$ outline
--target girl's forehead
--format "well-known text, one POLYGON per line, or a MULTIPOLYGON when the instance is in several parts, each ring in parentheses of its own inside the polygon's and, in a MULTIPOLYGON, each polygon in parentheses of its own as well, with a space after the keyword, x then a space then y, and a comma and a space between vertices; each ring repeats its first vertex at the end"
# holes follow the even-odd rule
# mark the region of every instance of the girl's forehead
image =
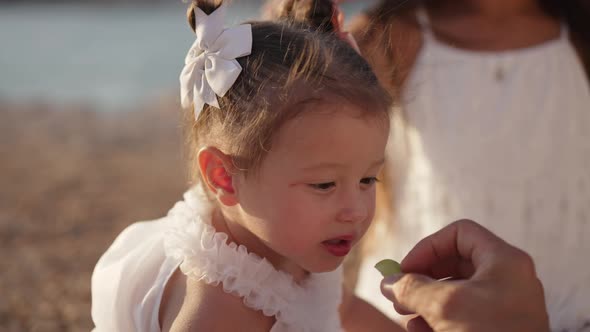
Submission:
POLYGON ((318 103, 314 105, 308 105, 309 109, 301 113, 297 116, 285 122, 282 127, 277 133, 277 144, 295 144, 322 138, 329 140, 338 137, 332 133, 340 131, 344 131, 351 135, 359 134, 363 131, 369 128, 376 130, 385 131, 389 131, 389 125, 387 120, 369 112, 354 104, 342 102, 343 103, 318 103))
POLYGON ((345 163, 359 159, 366 159, 377 160, 382 157, 389 132, 388 131, 389 126, 383 123, 384 120, 374 116, 366 116, 358 106, 344 103, 328 105, 320 111, 308 111, 286 122, 277 133, 267 157, 279 163, 295 163, 299 165, 304 165, 320 163, 345 163))

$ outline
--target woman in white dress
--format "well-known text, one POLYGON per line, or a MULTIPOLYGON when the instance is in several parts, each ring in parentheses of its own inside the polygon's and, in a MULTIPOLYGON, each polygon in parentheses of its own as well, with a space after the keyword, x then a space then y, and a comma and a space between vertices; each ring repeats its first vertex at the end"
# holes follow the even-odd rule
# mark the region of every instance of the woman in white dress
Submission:
POLYGON ((590 252, 590 95, 587 72, 590 56, 590 3, 581 1, 539 1, 457 0, 451 1, 385 1, 355 20, 352 30, 363 53, 390 92, 401 97, 400 111, 394 120, 388 153, 390 162, 387 203, 391 212, 376 229, 375 236, 382 236, 379 247, 372 245, 361 266, 357 287, 357 293, 387 314, 393 315, 390 302, 383 298, 377 286, 380 276, 371 266, 383 257, 402 258, 418 240, 457 219, 468 218, 476 220, 509 242, 528 252, 533 258, 544 287, 552 329, 558 331, 590 331, 590 265, 587 257, 590 252))

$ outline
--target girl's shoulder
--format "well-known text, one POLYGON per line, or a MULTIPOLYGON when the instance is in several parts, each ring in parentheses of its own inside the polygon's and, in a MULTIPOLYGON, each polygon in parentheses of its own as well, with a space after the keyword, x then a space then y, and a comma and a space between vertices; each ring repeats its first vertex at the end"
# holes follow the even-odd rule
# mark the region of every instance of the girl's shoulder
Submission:
POLYGON ((222 284, 215 286, 192 278, 188 278, 178 269, 166 286, 160 308, 160 320, 163 331, 174 331, 178 330, 185 331, 236 331, 243 330, 246 325, 249 331, 269 331, 275 322, 274 318, 265 316, 262 312, 250 308, 244 305, 244 299, 225 291, 222 284))

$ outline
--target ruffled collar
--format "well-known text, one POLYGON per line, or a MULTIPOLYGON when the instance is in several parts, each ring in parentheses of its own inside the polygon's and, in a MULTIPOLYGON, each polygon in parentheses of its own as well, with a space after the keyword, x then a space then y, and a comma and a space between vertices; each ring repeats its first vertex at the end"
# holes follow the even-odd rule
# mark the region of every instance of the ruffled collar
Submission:
POLYGON ((245 305, 270 317, 275 316, 276 322, 270 332, 321 332, 342 331, 338 310, 342 296, 342 269, 327 273, 311 274, 302 284, 297 284, 290 274, 278 270, 267 260, 247 251, 246 247, 232 243, 227 244, 228 235, 215 230, 211 223, 211 205, 201 189, 195 188, 184 194, 184 201, 178 202, 168 214, 173 227, 163 236, 166 255, 179 261, 181 271, 189 277, 214 285, 222 284, 224 291, 242 297, 245 305))

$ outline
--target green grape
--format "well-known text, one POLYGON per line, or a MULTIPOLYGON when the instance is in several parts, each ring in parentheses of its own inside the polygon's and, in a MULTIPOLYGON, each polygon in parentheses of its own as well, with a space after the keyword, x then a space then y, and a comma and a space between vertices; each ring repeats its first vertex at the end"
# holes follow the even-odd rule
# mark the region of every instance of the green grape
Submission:
POLYGON ((383 276, 384 277, 388 277, 398 273, 401 273, 401 268, 399 263, 393 260, 389 259, 385 259, 380 261, 375 265, 375 267, 383 276))

